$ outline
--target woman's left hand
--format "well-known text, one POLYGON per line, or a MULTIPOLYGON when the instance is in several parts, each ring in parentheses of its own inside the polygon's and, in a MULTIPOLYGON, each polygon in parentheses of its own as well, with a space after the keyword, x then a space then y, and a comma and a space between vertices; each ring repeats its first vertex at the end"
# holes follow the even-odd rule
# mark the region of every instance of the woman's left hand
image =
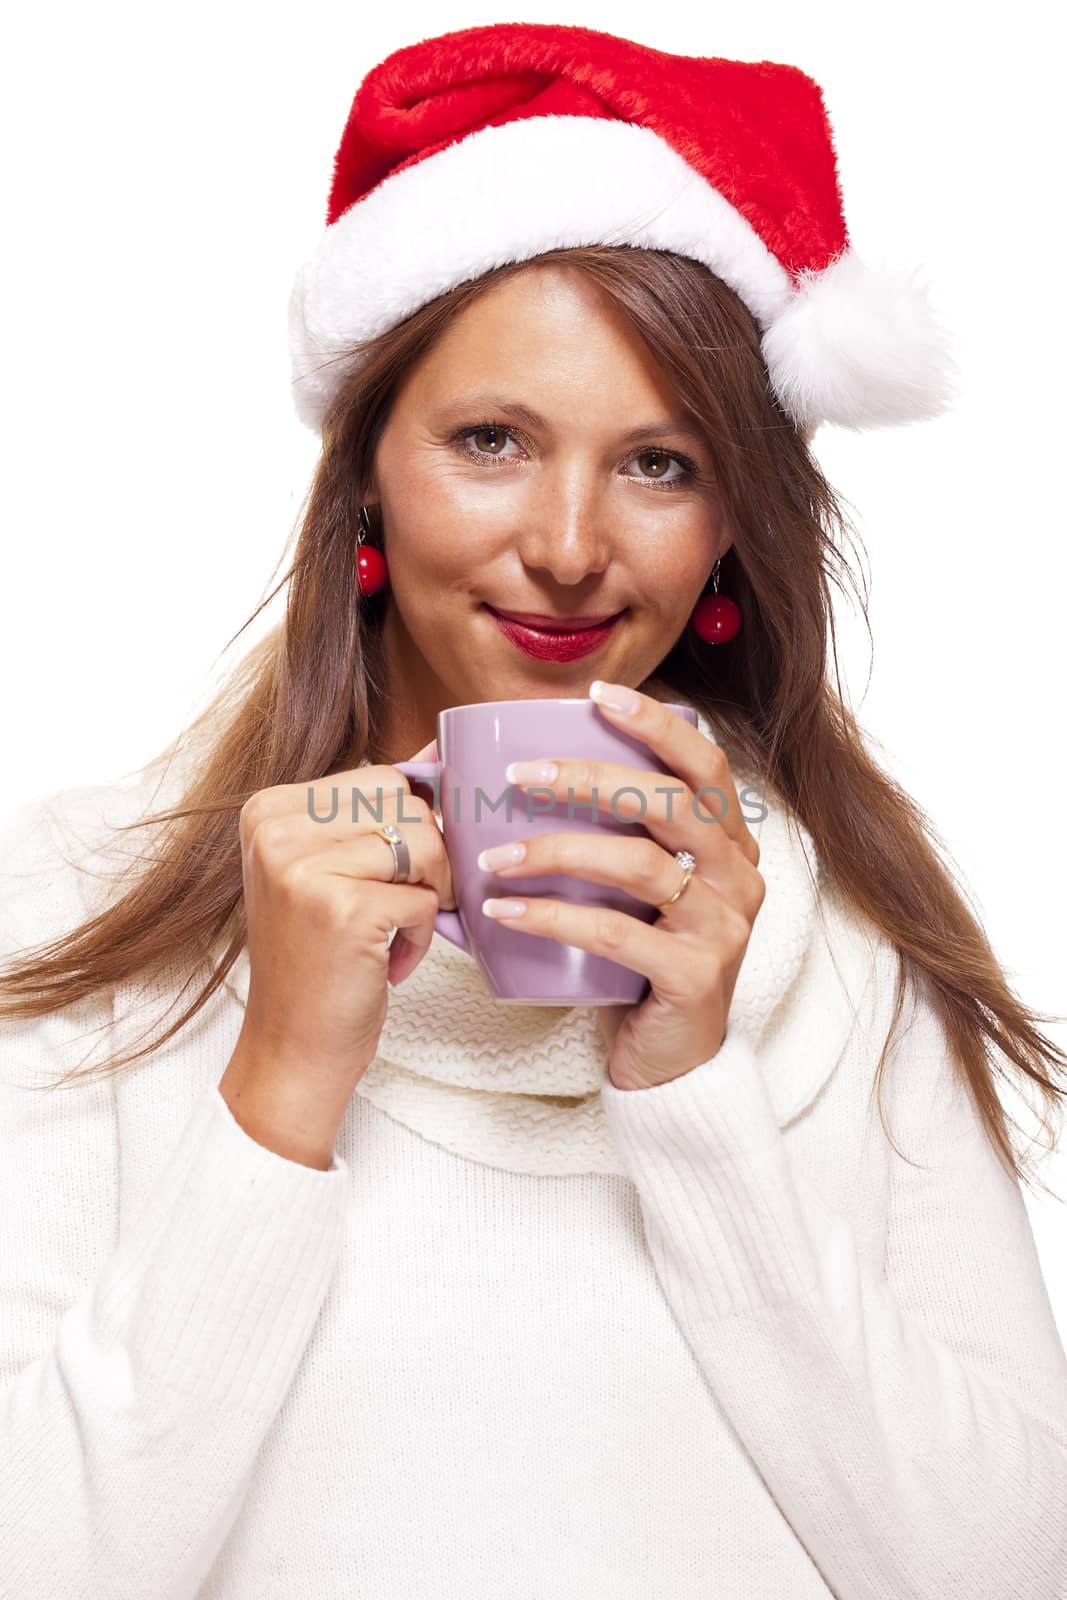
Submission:
POLYGON ((563 874, 620 887, 635 898, 658 907, 670 899, 684 878, 674 852, 685 849, 695 858, 696 868, 685 892, 651 924, 625 912, 543 897, 483 902, 483 907, 525 906, 520 916, 495 915, 505 925, 587 950, 646 975, 652 990, 639 1005, 601 1007, 598 1021, 610 1050, 609 1077, 618 1089, 653 1087, 682 1075, 717 1053, 724 1039, 731 1000, 756 917, 765 896, 765 883, 758 870, 759 844, 744 822, 728 761, 719 746, 661 702, 632 689, 637 710, 623 713, 596 702, 611 722, 646 743, 671 770, 664 773, 581 759, 555 759, 556 775, 544 775, 551 756, 510 766, 507 781, 588 805, 597 790, 597 807, 621 819, 632 815, 652 837, 632 837, 609 831, 551 833, 526 839, 523 861, 497 867, 489 850, 481 864, 503 878, 563 874))

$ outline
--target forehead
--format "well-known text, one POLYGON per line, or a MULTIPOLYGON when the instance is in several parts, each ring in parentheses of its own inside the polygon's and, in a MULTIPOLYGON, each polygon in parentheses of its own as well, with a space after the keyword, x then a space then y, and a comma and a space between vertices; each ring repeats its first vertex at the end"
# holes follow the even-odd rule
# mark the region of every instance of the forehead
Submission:
MULTIPOLYGON (((637 403, 664 405, 674 396, 672 382, 627 315, 589 275, 576 268, 534 263, 493 284, 457 312, 432 346, 410 370, 405 386, 411 399, 450 399, 460 383, 481 391, 538 391, 546 404, 551 393, 582 392, 597 403, 632 398, 637 403)), ((534 409, 539 403, 532 392, 526 395, 534 409)))

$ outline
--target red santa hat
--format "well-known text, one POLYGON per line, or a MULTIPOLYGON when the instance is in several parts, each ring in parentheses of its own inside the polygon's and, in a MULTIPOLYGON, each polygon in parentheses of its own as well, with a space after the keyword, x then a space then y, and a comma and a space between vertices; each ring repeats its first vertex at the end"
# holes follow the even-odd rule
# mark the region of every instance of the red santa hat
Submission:
POLYGON ((770 383, 785 413, 805 432, 825 422, 855 429, 900 424, 941 414, 955 397, 957 371, 947 336, 935 320, 916 271, 865 264, 850 247, 831 132, 820 86, 794 65, 673 55, 593 29, 515 22, 461 29, 399 49, 369 71, 356 92, 335 160, 324 235, 296 279, 288 306, 294 399, 299 417, 317 432, 343 379, 359 361, 350 346, 388 329, 440 294, 503 263, 530 259, 552 248, 602 243, 671 251, 706 264, 748 307, 759 326, 770 383))

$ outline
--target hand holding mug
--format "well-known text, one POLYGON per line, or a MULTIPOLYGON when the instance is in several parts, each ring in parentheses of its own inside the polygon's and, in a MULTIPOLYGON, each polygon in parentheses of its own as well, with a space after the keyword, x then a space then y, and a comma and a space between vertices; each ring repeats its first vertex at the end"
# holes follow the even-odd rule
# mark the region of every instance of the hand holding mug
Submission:
POLYGON ((376 1053, 388 1009, 387 982, 397 983, 416 966, 430 945, 439 908, 455 904, 447 852, 427 802, 409 791, 407 780, 394 766, 366 766, 308 782, 278 785, 255 792, 243 805, 239 822, 250 976, 243 1026, 219 1087, 236 1120, 259 1142, 283 1155, 326 1170, 340 1123, 356 1085, 376 1053), (393 851, 368 814, 353 816, 348 798, 357 784, 380 793, 390 821, 400 812, 423 825, 406 828, 411 864, 406 882, 395 883, 393 851))
POLYGON ((523 860, 497 866, 490 851, 479 862, 498 876, 561 874, 620 887, 636 900, 664 908, 651 924, 623 911, 545 897, 487 900, 486 911, 510 928, 596 953, 646 976, 652 988, 640 1004, 601 1011, 600 1027, 610 1048, 609 1075, 617 1088, 651 1087, 676 1078, 717 1053, 725 1036, 730 1004, 755 920, 765 896, 757 841, 746 824, 724 750, 669 707, 637 691, 626 689, 633 711, 616 710, 598 697, 600 711, 663 758, 669 774, 590 760, 546 757, 508 768, 509 781, 590 802, 638 817, 650 837, 631 837, 603 831, 543 833, 525 840, 523 860), (682 894, 668 905, 685 876, 674 852, 685 850, 695 859, 693 874, 682 894))
MULTIPOLYGON (((584 696, 473 702, 441 710, 437 719, 438 758, 397 762, 395 767, 413 783, 432 785, 455 888, 457 910, 441 909, 435 918, 435 930, 478 961, 492 994, 502 1004, 614 1006, 636 1003, 648 993, 648 980, 639 971, 576 945, 530 940, 483 913, 483 901, 494 889, 494 872, 479 863, 484 849, 543 834, 592 830, 647 838, 643 824, 596 806, 524 791, 504 776, 511 762, 526 760, 550 742, 558 755, 620 766, 649 766, 653 753, 631 729, 611 726, 590 697, 584 696)), ((638 902, 617 884, 526 873, 516 888, 531 895, 560 894, 586 907, 625 909, 651 923, 656 908, 638 902)), ((672 709, 696 729, 698 712, 681 703, 672 709)), ((400 812, 396 819, 406 835, 411 818, 400 812)))

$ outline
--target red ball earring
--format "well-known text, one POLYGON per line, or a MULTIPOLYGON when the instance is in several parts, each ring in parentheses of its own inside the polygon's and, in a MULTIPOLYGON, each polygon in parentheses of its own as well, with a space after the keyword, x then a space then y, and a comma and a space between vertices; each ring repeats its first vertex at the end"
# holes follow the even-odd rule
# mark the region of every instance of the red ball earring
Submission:
POLYGON ((713 592, 702 597, 694 608, 689 621, 697 635, 707 643, 720 643, 727 642, 736 636, 742 626, 742 613, 736 602, 729 597, 718 593, 720 558, 717 558, 712 573, 713 592))
POLYGON ((387 562, 382 551, 364 541, 370 536, 369 516, 365 504, 359 507, 359 520, 357 532, 357 585, 362 596, 369 597, 381 590, 388 580, 387 562))

